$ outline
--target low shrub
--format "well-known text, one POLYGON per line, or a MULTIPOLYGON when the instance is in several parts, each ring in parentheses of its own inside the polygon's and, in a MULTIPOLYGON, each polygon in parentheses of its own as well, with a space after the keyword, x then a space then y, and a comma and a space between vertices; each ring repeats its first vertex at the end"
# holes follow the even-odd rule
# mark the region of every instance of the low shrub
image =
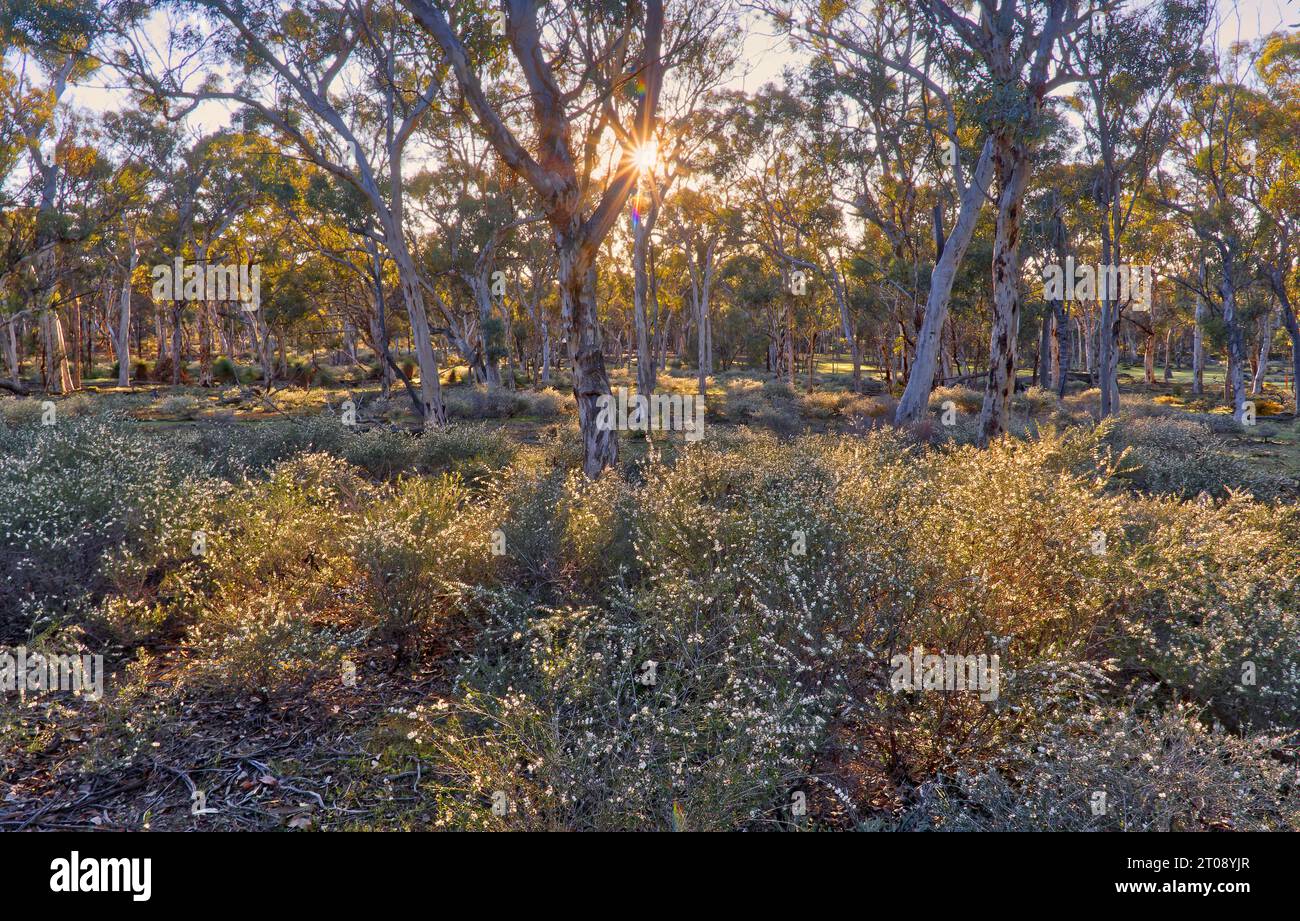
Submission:
POLYGON ((1203 493, 1222 498, 1230 490, 1246 490, 1261 498, 1274 497, 1295 488, 1289 479, 1260 471, 1244 458, 1228 450, 1211 429, 1196 418, 1157 416, 1138 417, 1127 416, 1103 423, 1102 431, 1106 440, 1117 448, 1128 448, 1128 462, 1124 475, 1135 488, 1191 498, 1203 493))
POLYGON ((108 593, 136 597, 162 559, 188 550, 190 532, 202 529, 213 493, 200 463, 181 445, 141 433, 131 420, 111 415, 64 419, 51 426, 32 424, 0 432, 0 532, 0 635, 7 641, 17 640, 47 624, 80 619, 108 593), (131 560, 130 567, 114 561, 131 560))
POLYGON ((424 432, 417 440, 416 453, 418 470, 428 473, 456 472, 470 481, 475 481, 490 473, 502 470, 512 462, 517 453, 517 445, 501 428, 472 424, 455 424, 442 429, 424 432))
POLYGON ((156 405, 157 412, 162 416, 186 420, 191 420, 197 417, 203 410, 203 404, 195 397, 188 394, 171 394, 163 397, 156 405))
POLYGON ((799 404, 800 411, 805 417, 822 420, 827 420, 841 414, 844 408, 854 400, 854 394, 843 391, 817 391, 803 395, 800 399, 799 404))
POLYGON ((983 399, 983 394, 970 388, 962 386, 944 386, 935 388, 932 392, 929 399, 929 406, 932 411, 942 411, 944 403, 951 401, 959 413, 974 414, 981 410, 983 399))
POLYGON ((1097 708, 1053 726, 998 767, 939 779, 923 786, 919 802, 898 825, 912 830, 929 828, 950 831, 1300 831, 1300 787, 1294 783, 1293 770, 1277 759, 1282 741, 1266 736, 1237 737, 1206 729, 1191 707, 1175 707, 1151 716, 1128 710, 1097 708))
POLYGON ((379 642, 394 645, 400 658, 410 657, 419 638, 439 619, 448 617, 465 590, 462 580, 468 571, 467 561, 473 558, 483 564, 490 548, 466 511, 470 495, 457 478, 445 476, 439 479, 404 477, 385 489, 367 508, 350 540, 360 573, 360 594, 374 620, 375 635, 379 642))
POLYGON ((213 362, 213 376, 216 383, 229 384, 237 384, 241 382, 240 370, 234 361, 226 356, 220 356, 213 362))
POLYGON ((1121 621, 1126 641, 1119 647, 1131 668, 1148 670, 1180 699, 1194 700, 1207 709, 1207 717, 1235 729, 1270 729, 1300 725, 1300 585, 1294 576, 1300 566, 1300 515, 1295 506, 1258 502, 1239 492, 1222 501, 1180 502, 1173 499, 1146 499, 1132 510, 1136 557, 1131 568, 1129 613, 1121 621))
MULTIPOLYGON (((1296 828, 1298 815, 1284 734, 1300 722, 1300 513, 1293 502, 1238 487, 1188 502, 1195 464, 1226 472, 1223 442, 1193 420, 1134 417, 1004 439, 984 450, 864 425, 851 435, 778 437, 755 420, 800 406, 780 387, 734 378, 720 406, 744 420, 701 441, 641 453, 593 482, 580 473, 581 443, 571 414, 541 428, 540 446, 520 446, 501 428, 461 423, 425 433, 347 427, 334 410, 154 436, 124 417, 86 417, 0 428, 0 625, 9 644, 45 630, 78 627, 92 648, 144 646, 168 658, 148 676, 210 695, 315 706, 344 659, 381 652, 432 676, 417 705, 359 698, 383 714, 366 742, 383 777, 420 762, 419 809, 436 824, 455 828, 752 829, 789 827, 791 791, 808 791, 813 820, 828 826, 959 829, 1296 828), (893 656, 922 652, 999 656, 998 698, 895 690, 893 656), (1176 477, 1155 462, 1182 451, 1176 477), (496 792, 508 797, 504 816, 490 809, 496 792), (1094 792, 1106 793, 1107 810, 1093 812, 1094 792)), ((846 397, 841 413, 868 400, 886 418, 889 398, 846 397)), ((140 704, 136 735, 157 709, 140 704)))

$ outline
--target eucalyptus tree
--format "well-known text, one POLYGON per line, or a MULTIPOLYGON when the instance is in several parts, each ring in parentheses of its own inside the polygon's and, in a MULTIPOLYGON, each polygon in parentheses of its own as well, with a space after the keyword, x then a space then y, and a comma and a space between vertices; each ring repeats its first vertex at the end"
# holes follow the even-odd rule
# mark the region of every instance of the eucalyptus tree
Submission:
POLYGON ((1023 199, 1049 119, 1046 115, 1050 93, 1079 79, 1079 75, 1065 60, 1065 47, 1087 20, 1092 5, 1074 0, 979 0, 978 18, 973 20, 946 0, 928 0, 926 10, 943 31, 942 44, 955 41, 962 54, 971 55, 980 65, 976 72, 977 82, 969 100, 979 119, 988 126, 992 147, 996 221, 992 257, 993 316, 989 350, 989 369, 979 423, 979 439, 985 444, 1006 431, 1015 378, 1020 309, 1021 270, 1019 247, 1023 199))
POLYGON ((387 400, 394 380, 401 380, 416 415, 422 414, 421 395, 391 349, 392 330, 387 304, 399 287, 390 277, 393 273, 381 247, 382 231, 373 212, 355 187, 318 168, 312 168, 298 198, 276 201, 294 227, 299 247, 319 253, 356 279, 361 292, 357 298, 344 297, 342 302, 348 317, 379 359, 382 396, 387 400))
POLYGON ((628 133, 618 137, 620 145, 636 150, 637 186, 632 225, 633 312, 636 334, 637 390, 648 397, 656 388, 657 364, 651 344, 651 324, 647 310, 647 296, 655 286, 648 269, 655 230, 664 200, 683 177, 714 169, 725 157, 719 137, 725 123, 725 112, 716 105, 719 89, 735 65, 740 46, 728 15, 733 12, 729 2, 713 5, 680 3, 669 6, 664 29, 665 58, 672 63, 661 89, 658 112, 650 139, 640 141, 628 133))
MULTIPOLYGON (((849 139, 858 168, 854 186, 857 211, 884 231, 898 253, 917 213, 921 165, 934 174, 938 201, 933 219, 935 250, 923 314, 916 329, 911 373, 895 414, 897 424, 917 422, 925 413, 941 359, 942 341, 955 281, 993 180, 994 142, 986 127, 970 119, 960 86, 971 81, 973 64, 969 53, 945 55, 947 16, 957 16, 938 0, 917 2, 821 4, 806 0, 794 1, 762 3, 797 41, 816 52, 834 76, 840 93, 852 101, 859 115, 849 139), (916 158, 917 125, 935 139, 924 158, 916 158), (956 202, 956 214, 947 233, 943 229, 944 208, 940 202, 956 202)), ((980 34, 968 28, 958 41, 980 34)))
MULTIPOLYGON (((188 146, 179 132, 168 132, 153 146, 151 168, 162 186, 157 241, 168 261, 190 258, 202 274, 223 238, 243 216, 270 197, 290 195, 295 172, 266 138, 255 133, 223 130, 198 137, 188 146)), ((206 289, 193 304, 198 329, 199 385, 210 386, 213 382, 213 347, 219 308, 206 289)), ((183 362, 182 348, 186 301, 182 291, 174 291, 171 306, 171 383, 180 383, 183 362)), ((238 310, 251 324, 254 305, 242 304, 238 310)), ((230 300, 235 302, 239 293, 231 291, 230 300)))
POLYGON ((857 8, 860 16, 843 24, 847 5, 825 5, 807 34, 828 46, 832 45, 861 62, 879 62, 918 81, 945 108, 950 162, 964 203, 956 226, 932 272, 931 292, 916 351, 917 361, 895 418, 902 422, 921 417, 932 383, 944 311, 961 248, 968 244, 985 192, 990 166, 995 188, 996 225, 992 255, 993 318, 989 351, 989 368, 979 425, 979 437, 984 443, 1005 432, 1014 382, 1020 311, 1020 271, 1019 244, 1022 201, 1046 122, 1045 116, 1049 94, 1079 78, 1065 60, 1065 43, 1082 27, 1093 4, 1070 0, 977 0, 974 19, 967 15, 970 5, 937 0, 923 0, 917 6, 928 33, 922 43, 911 39, 917 20, 910 19, 884 36, 892 42, 882 46, 874 12, 857 8), (949 92, 926 72, 930 53, 937 54, 950 78, 962 80, 962 105, 986 132, 970 185, 961 180, 957 113, 949 92))
POLYGON ((31 179, 30 232, 21 234, 22 242, 12 241, 16 256, 5 269, 14 274, 30 305, 27 309, 40 323, 47 391, 63 393, 73 389, 63 322, 56 302, 61 249, 84 238, 95 223, 70 213, 74 191, 86 176, 84 150, 75 140, 79 121, 67 115, 66 92, 101 67, 92 50, 105 25, 99 6, 87 0, 12 0, 0 21, 0 40, 15 55, 11 73, 1 86, 7 135, 22 148, 31 179), (82 169, 81 176, 69 171, 82 169))
POLYGON ((702 187, 681 187, 664 205, 665 236, 667 244, 681 250, 688 280, 687 300, 696 332, 698 393, 706 394, 708 377, 714 373, 715 350, 713 333, 712 300, 719 278, 719 270, 730 252, 738 246, 743 236, 744 224, 742 211, 729 201, 730 191, 726 186, 709 186, 702 187))
MULTIPOLYGON (((1125 238, 1135 207, 1176 128, 1168 100, 1194 70, 1209 18, 1210 0, 1163 0, 1151 5, 1110 4, 1093 12, 1081 34, 1067 38, 1070 58, 1083 78, 1073 102, 1083 121, 1086 154, 1094 165, 1093 196, 1097 206, 1102 266, 1108 278, 1118 277, 1113 269, 1124 271, 1125 238)), ((1102 417, 1118 412, 1118 346, 1123 313, 1132 303, 1132 287, 1125 298, 1111 285, 1099 285, 1100 333, 1097 356, 1102 417)))
MULTIPOLYGON (((281 156, 268 138, 253 132, 222 132, 202 140, 196 153, 213 164, 196 192, 194 213, 189 228, 189 247, 198 266, 206 266, 231 230, 255 209, 260 210, 263 219, 273 218, 278 212, 267 206, 273 200, 291 199, 300 194, 301 172, 292 162, 281 156)), ((199 385, 213 385, 213 351, 216 327, 224 320, 229 320, 231 307, 237 300, 233 293, 223 306, 206 296, 197 303, 199 355, 199 385)), ((259 305, 255 299, 232 308, 251 322, 259 305)))
MULTIPOLYGON (((188 249, 192 253, 193 229, 199 205, 199 191, 217 164, 217 158, 204 156, 208 139, 200 137, 188 144, 188 132, 179 125, 172 125, 170 130, 155 136, 149 150, 150 165, 159 179, 161 191, 151 217, 151 227, 156 253, 155 261, 170 264, 175 260, 184 260, 188 249)), ((183 342, 184 292, 175 290, 166 314, 162 303, 156 303, 157 362, 162 366, 168 355, 168 318, 170 320, 172 384, 180 383, 183 361, 181 350, 183 342)))
POLYGON ((206 31, 189 29, 171 36, 183 64, 174 64, 172 56, 155 54, 138 26, 123 28, 127 50, 116 58, 157 101, 185 103, 172 117, 180 117, 204 101, 216 100, 238 104, 252 116, 250 124, 263 124, 314 164, 355 188, 374 214, 380 239, 396 266, 420 370, 421 412, 428 427, 447 421, 421 279, 411 252, 404 188, 409 140, 424 119, 441 116, 441 64, 420 42, 397 5, 381 0, 346 0, 341 4, 318 0, 287 7, 275 0, 195 0, 194 5, 210 14, 206 31), (229 62, 238 62, 241 68, 226 81, 229 62))
POLYGON ((118 364, 118 386, 130 387, 132 366, 130 346, 134 281, 146 243, 144 237, 152 211, 161 193, 160 176, 151 164, 159 142, 164 140, 169 132, 151 116, 139 110, 128 110, 105 115, 105 132, 125 161, 120 183, 124 190, 132 193, 124 208, 120 219, 104 227, 100 235, 103 263, 106 269, 104 276, 105 305, 104 326, 118 364))
POLYGON ((1245 195, 1261 224, 1261 239, 1254 253, 1258 272, 1278 304, 1281 320, 1291 342, 1294 393, 1300 406, 1300 327, 1296 314, 1297 273, 1300 269, 1300 150, 1295 143, 1296 127, 1300 120, 1300 36, 1281 33, 1262 38, 1256 69, 1262 84, 1262 94, 1251 101, 1255 154, 1245 162, 1249 172, 1245 195))
MULTIPOLYGON (((795 95, 805 104, 786 111, 791 123, 777 132, 785 148, 798 153, 801 173, 806 174, 802 193, 825 199, 825 205, 808 212, 811 248, 810 257, 800 261, 800 268, 815 273, 826 285, 833 299, 839 331, 850 351, 853 390, 862 389, 862 357, 847 270, 855 233, 848 214, 867 222, 889 244, 882 256, 889 269, 881 274, 897 286, 900 321, 913 330, 920 329, 922 295, 919 282, 926 232, 920 217, 926 198, 920 179, 929 134, 883 114, 871 104, 881 100, 872 93, 891 95, 890 87, 879 82, 866 86, 854 78, 831 72, 823 60, 795 86, 795 95), (891 134, 891 141, 878 140, 891 134)), ((788 220, 795 213, 787 207, 782 212, 788 220)), ((915 342, 915 336, 907 337, 909 346, 915 342)))
POLYGON ((595 288, 595 261, 601 245, 617 221, 637 182, 637 152, 651 140, 665 67, 663 0, 625 5, 588 0, 565 4, 532 0, 505 0, 490 18, 474 6, 424 0, 401 0, 442 50, 475 121, 506 164, 529 184, 552 230, 557 257, 557 274, 584 449, 584 473, 593 478, 618 460, 617 433, 598 426, 599 400, 611 392, 602 354, 595 288), (526 111, 519 111, 485 87, 484 80, 500 82, 514 78, 502 65, 507 51, 528 89, 526 111), (617 165, 602 176, 595 171, 608 135, 618 138, 617 165), (501 35, 494 35, 492 23, 499 23, 501 35))
POLYGON ((412 206, 433 232, 423 237, 421 265, 430 284, 427 289, 448 321, 447 336, 466 361, 475 380, 494 387, 502 384, 498 361, 504 354, 504 321, 496 317, 509 287, 506 272, 497 268, 503 251, 518 228, 541 219, 528 213, 519 181, 502 167, 493 149, 459 122, 430 125, 424 133, 436 154, 437 166, 415 176, 411 182, 412 206), (457 310, 456 304, 465 301, 467 296, 469 310, 457 310))
POLYGON ((1157 170, 1153 197, 1157 206, 1182 216, 1207 250, 1217 256, 1216 272, 1201 280, 1198 293, 1216 308, 1222 321, 1228 360, 1227 383, 1235 420, 1242 423, 1246 412, 1246 389, 1243 375, 1247 360, 1246 345, 1240 317, 1242 289, 1252 282, 1250 270, 1261 229, 1247 196, 1251 182, 1249 161, 1256 155, 1249 106, 1256 93, 1244 82, 1251 63, 1248 49, 1241 48, 1224 57, 1214 50, 1213 60, 1204 66, 1204 79, 1182 88, 1176 97, 1183 125, 1171 145, 1170 154, 1157 170))
POLYGON ((553 360, 553 348, 551 334, 554 319, 558 314, 558 303, 554 290, 555 252, 544 230, 537 222, 521 226, 514 235, 510 256, 514 268, 509 274, 514 290, 516 300, 527 322, 525 329, 532 355, 534 383, 550 385, 553 360))
POLYGON ((820 293, 809 284, 819 280, 834 297, 845 338, 851 337, 845 265, 848 247, 842 209, 833 199, 832 178, 808 148, 817 145, 816 137, 810 135, 815 121, 805 100, 791 89, 769 85, 734 107, 732 120, 735 143, 744 164, 736 183, 751 221, 753 240, 780 269, 783 282, 784 320, 775 332, 784 356, 779 363, 793 384, 797 314, 810 314, 802 299, 816 299, 820 293))
MULTIPOLYGON (((809 150, 828 175, 828 185, 838 202, 872 225, 889 245, 882 255, 889 268, 880 274, 898 284, 899 321, 906 351, 913 352, 924 324, 926 294, 920 276, 931 272, 944 234, 944 196, 934 180, 941 180, 948 144, 935 145, 938 123, 930 113, 931 94, 923 82, 906 69, 892 69, 884 60, 909 59, 914 53, 907 43, 916 41, 911 8, 885 3, 870 16, 842 14, 809 26, 801 40, 819 53, 807 80, 811 116, 809 150), (931 238, 937 250, 930 256, 931 238)), ((849 314, 842 273, 827 276, 835 293, 844 335, 849 339, 855 389, 860 389, 862 359, 849 314)))
MULTIPOLYGON (((733 314, 743 317, 745 330, 758 330, 767 370, 779 376, 783 360, 782 345, 786 341, 783 320, 789 309, 783 269, 756 247, 747 247, 734 253, 722 263, 719 273, 719 291, 734 309, 733 314)), ((741 350, 739 346, 732 346, 733 354, 741 350)), ((720 351, 726 340, 720 340, 720 351)))

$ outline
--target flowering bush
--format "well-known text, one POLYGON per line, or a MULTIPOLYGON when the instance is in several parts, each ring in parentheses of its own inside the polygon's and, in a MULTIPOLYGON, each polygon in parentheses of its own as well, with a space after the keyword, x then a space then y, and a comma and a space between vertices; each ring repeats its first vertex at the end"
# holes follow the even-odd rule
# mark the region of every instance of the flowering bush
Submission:
POLYGON ((1129 467, 1125 475, 1135 487, 1152 492, 1164 492, 1192 499, 1202 492, 1221 497, 1230 489, 1246 490, 1261 498, 1269 498, 1294 491, 1296 484, 1287 478, 1264 473, 1252 468, 1246 459, 1229 451, 1206 424, 1186 418, 1150 417, 1126 417, 1120 421, 1103 423, 1102 430, 1110 444, 1129 448, 1129 467))
POLYGON ((469 493, 457 478, 445 476, 440 479, 404 478, 386 489, 367 506, 349 543, 360 572, 360 593, 375 621, 378 640, 396 645, 400 657, 410 654, 412 645, 439 615, 446 615, 463 592, 468 559, 483 560, 488 554, 487 545, 465 511, 469 493))
POLYGON ((1264 504, 1235 493, 1228 500, 1191 503, 1153 499, 1137 505, 1135 522, 1141 529, 1141 541, 1136 545, 1132 581, 1141 588, 1124 624, 1128 656, 1134 668, 1148 669, 1179 697, 1188 697, 1205 706, 1212 717, 1234 728, 1281 728, 1300 724, 1300 591, 1295 574, 1300 566, 1300 513, 1294 505, 1264 504))
POLYGON ((1191 707, 1178 706, 1153 716, 1114 708, 1097 708, 1059 725, 1053 724, 1032 741, 1007 752, 999 767, 937 779, 923 787, 918 803, 899 824, 904 827, 957 831, 1107 831, 1300 830, 1300 791, 1293 770, 1272 756, 1282 751, 1282 739, 1268 736, 1239 737, 1206 728, 1191 707))
POLYGON ((0 431, 0 569, 0 631, 3 641, 16 641, 57 621, 80 618, 108 593, 136 595, 163 560, 188 552, 191 532, 201 529, 215 492, 202 475, 202 466, 187 450, 141 433, 126 420, 112 416, 86 416, 59 420, 55 425, 30 424, 0 431))
MULTIPOLYGON (((428 433, 353 429, 327 414, 201 431, 187 440, 146 434, 121 417, 86 418, 0 429, 0 610, 11 642, 50 625, 84 627, 89 645, 137 645, 167 650, 171 688, 304 701, 339 683, 341 659, 372 656, 397 669, 431 668, 437 679, 404 688, 415 699, 380 715, 364 739, 374 768, 389 777, 417 758, 417 793, 430 821, 454 828, 761 829, 812 821, 841 828, 1294 828, 1295 790, 1281 779, 1288 732, 1300 721, 1300 520, 1295 504, 1234 489, 1192 501, 1130 487, 1177 480, 1136 480, 1133 454, 1170 449, 1189 434, 1202 458, 1224 450, 1209 434, 1153 418, 1043 432, 977 449, 953 440, 937 447, 890 428, 788 439, 742 425, 686 445, 653 443, 595 482, 580 474, 572 424, 559 422, 539 447, 517 448, 501 430, 463 424, 428 433), (997 656, 998 686, 992 696, 895 686, 896 655, 997 656), (1112 805, 1094 813, 1094 791, 1112 805)), ((738 399, 761 408, 790 403, 781 387, 746 387, 738 399)))

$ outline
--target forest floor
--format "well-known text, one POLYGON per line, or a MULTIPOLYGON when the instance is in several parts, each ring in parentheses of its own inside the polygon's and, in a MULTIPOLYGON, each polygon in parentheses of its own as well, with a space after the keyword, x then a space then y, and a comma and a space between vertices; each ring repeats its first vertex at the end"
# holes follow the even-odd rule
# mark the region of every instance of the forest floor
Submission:
MULTIPOLYGON (((123 409, 149 430, 166 431, 335 411, 348 399, 363 406, 380 402, 380 385, 373 380, 344 381, 306 388, 279 386, 269 394, 228 384, 210 388, 141 382, 124 389, 105 377, 86 379, 81 396, 90 395, 98 408, 123 409)), ((1265 393, 1253 397, 1263 408, 1254 427, 1219 431, 1237 453, 1269 472, 1300 477, 1300 427, 1295 425, 1295 408, 1285 362, 1273 362, 1265 381, 1265 393)), ((1227 415, 1232 411, 1223 394, 1225 369, 1217 365, 1206 367, 1202 397, 1191 396, 1192 371, 1173 368, 1169 382, 1158 367, 1156 384, 1146 385, 1142 365, 1120 365, 1122 403, 1143 406, 1151 403, 1189 413, 1227 415)), ((516 404, 466 406, 452 403, 452 420, 489 420, 523 443, 536 443, 563 416, 551 405, 539 411, 525 399, 516 404)), ((729 390, 739 381, 762 383, 771 376, 742 368, 710 379, 706 400, 709 424, 724 426, 738 424, 725 413, 729 390)), ((817 358, 814 393, 847 394, 851 388, 851 364, 840 355, 817 358)), ((419 420, 410 410, 400 384, 395 384, 377 422, 417 430, 419 420)), ((800 410, 798 424, 808 432, 851 431, 856 427, 850 418, 800 410)), ((689 369, 661 374, 660 390, 685 394, 696 392, 696 377, 689 369)), ((443 370, 442 383, 453 396, 474 389, 465 384, 468 368, 455 364, 443 370)), ((635 389, 635 366, 631 364, 610 367, 611 386, 635 389)), ((871 380, 880 380, 879 367, 864 365, 863 376, 871 380)), ((808 395, 806 375, 798 375, 793 390, 808 395)), ((569 399, 561 376, 554 391, 561 399, 569 399)), ((533 392, 521 382, 520 393, 533 392)))

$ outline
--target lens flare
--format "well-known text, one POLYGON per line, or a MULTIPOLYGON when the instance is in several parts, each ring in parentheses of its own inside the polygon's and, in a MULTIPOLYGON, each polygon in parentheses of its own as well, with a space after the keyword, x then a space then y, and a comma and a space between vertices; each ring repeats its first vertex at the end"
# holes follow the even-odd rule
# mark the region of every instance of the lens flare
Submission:
POLYGON ((658 160, 657 144, 653 141, 647 141, 635 149, 632 153, 632 163, 640 173, 652 172, 658 160))

